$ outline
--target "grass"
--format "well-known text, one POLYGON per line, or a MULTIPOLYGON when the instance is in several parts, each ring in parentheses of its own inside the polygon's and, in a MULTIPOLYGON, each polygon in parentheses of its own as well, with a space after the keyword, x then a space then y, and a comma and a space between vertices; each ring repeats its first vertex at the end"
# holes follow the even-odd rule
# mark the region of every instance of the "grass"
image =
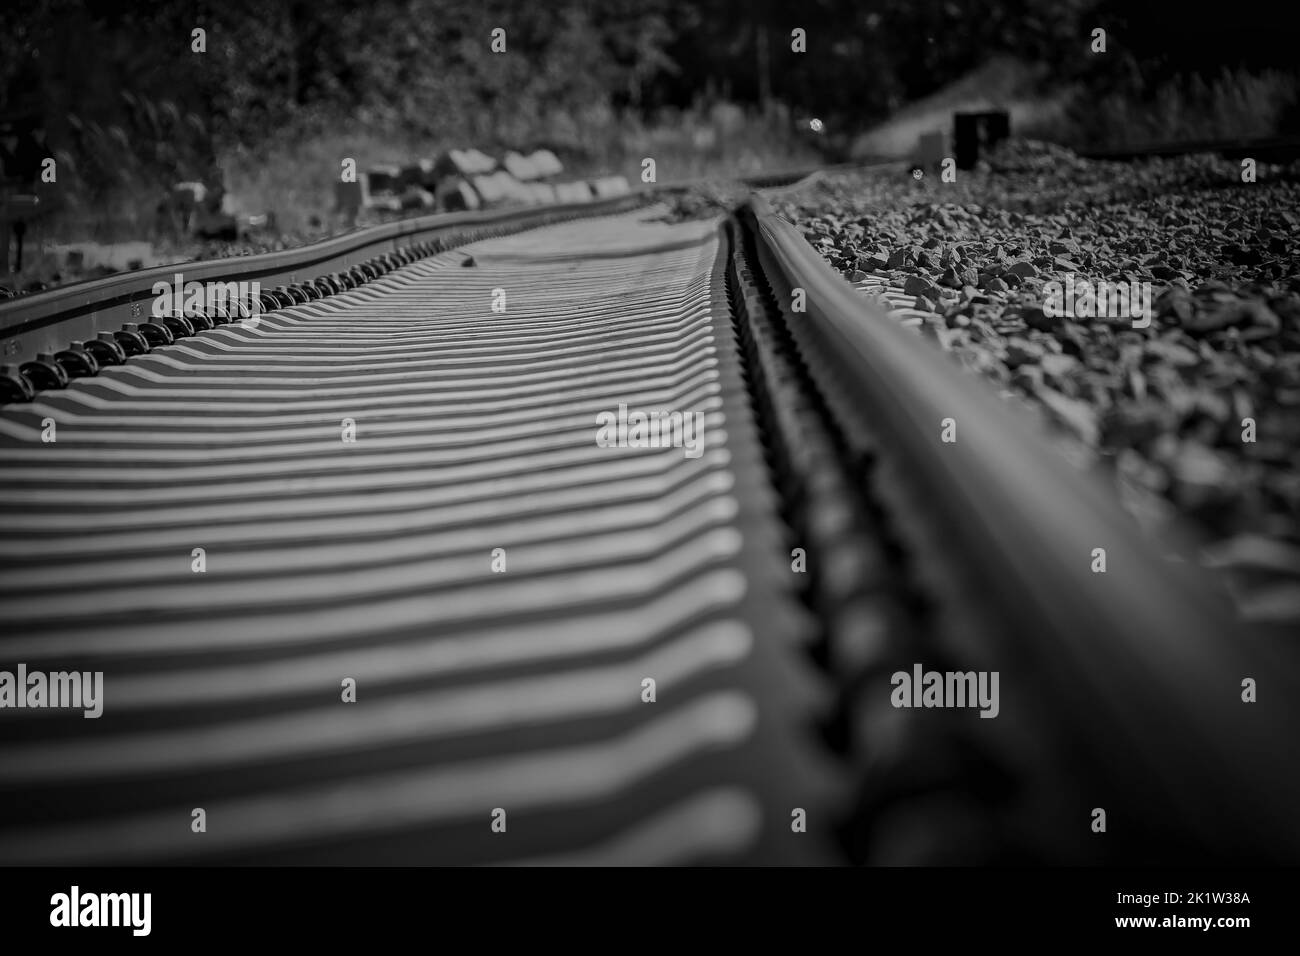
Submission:
POLYGON ((1033 70, 1023 64, 994 59, 962 79, 898 111, 892 118, 855 139, 854 154, 861 157, 876 156, 901 157, 909 155, 923 132, 951 131, 954 110, 1008 109, 1014 132, 1018 136, 1055 142, 1075 149, 1100 150, 1207 140, 1237 140, 1300 133, 1300 78, 1280 71, 1225 71, 1210 79, 1186 77, 1148 89, 1135 74, 1126 88, 1106 92, 1098 87, 1111 78, 1105 73, 1071 85, 1052 85, 1050 71, 1033 70))
POLYGON ((1083 89, 1074 90, 1070 106, 1062 116, 1024 130, 1025 135, 1052 140, 1073 148, 1118 149, 1154 144, 1220 140, 1237 140, 1300 133, 1293 122, 1300 97, 1300 77, 1278 71, 1253 72, 1225 71, 1208 81, 1198 76, 1181 78, 1149 91, 1119 92, 1096 96, 1083 89))

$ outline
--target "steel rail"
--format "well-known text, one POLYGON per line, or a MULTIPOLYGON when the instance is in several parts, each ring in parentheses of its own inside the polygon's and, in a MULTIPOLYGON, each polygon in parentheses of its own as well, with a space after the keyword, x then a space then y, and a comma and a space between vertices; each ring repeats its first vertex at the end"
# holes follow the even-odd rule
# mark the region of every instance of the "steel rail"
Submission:
POLYGON ((376 225, 293 249, 250 256, 177 263, 89 280, 0 302, 0 350, 6 363, 24 362, 40 352, 55 352, 75 339, 92 339, 100 332, 116 332, 128 323, 149 321, 156 282, 171 284, 175 273, 183 273, 186 282, 259 282, 267 291, 342 272, 366 262, 426 242, 449 241, 460 243, 502 230, 513 231, 571 219, 614 212, 647 201, 646 194, 638 193, 583 203, 459 213, 440 213, 376 225))
MULTIPOLYGON (((151 322, 155 283, 171 284, 179 272, 187 283, 257 282, 267 291, 306 288, 314 299, 312 284, 327 276, 343 276, 348 281, 368 281, 358 270, 372 264, 377 275, 394 266, 393 257, 413 248, 422 256, 489 235, 497 235, 579 217, 604 215, 709 182, 705 178, 638 188, 628 195, 567 204, 426 215, 379 224, 292 249, 249 256, 181 262, 74 283, 51 290, 0 301, 0 364, 21 367, 43 354, 53 357, 73 343, 120 335, 125 327, 151 322)), ((804 168, 755 174, 737 180, 752 187, 785 184, 815 176, 819 169, 804 168)), ((211 321, 223 319, 208 312, 211 321)))
POLYGON ((998 720, 976 721, 974 733, 992 748, 1015 748, 1011 733, 1018 725, 1049 733, 1061 760, 1029 768, 1036 779, 1018 812, 1041 809, 1045 815, 1038 831, 1075 835, 1060 847, 1066 858, 1106 857, 1104 838, 1089 831, 1091 808, 1112 808, 1112 829, 1164 836, 1163 852, 1180 845, 1188 860, 1300 860, 1300 767, 1294 759, 1294 742, 1300 732, 1300 687, 1291 656, 1241 629, 1207 578, 1156 553, 1095 477, 1080 472, 1044 442, 1036 423, 863 299, 758 195, 741 215, 759 239, 760 258, 801 349, 847 428, 864 418, 906 464, 906 483, 924 504, 932 530, 960 554, 980 591, 1000 606, 1000 629, 990 638, 955 648, 975 666, 1019 674, 998 720), (1244 703, 1241 694, 1245 677, 1269 687, 1267 702, 1244 703), (806 294, 806 314, 788 310, 796 286, 806 294), (957 425, 954 444, 940 440, 946 418, 957 425), (1096 548, 1105 548, 1106 571, 1093 573, 1096 548))

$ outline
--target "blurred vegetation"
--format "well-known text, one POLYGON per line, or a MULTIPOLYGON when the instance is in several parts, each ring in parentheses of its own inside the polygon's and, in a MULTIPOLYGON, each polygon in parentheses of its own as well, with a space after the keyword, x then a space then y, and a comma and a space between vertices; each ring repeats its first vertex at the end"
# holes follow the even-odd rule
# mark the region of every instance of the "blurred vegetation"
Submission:
POLYGON ((1296 105, 1300 97, 1300 79, 1293 73, 1267 69, 1258 73, 1226 69, 1217 76, 1181 75, 1158 84, 1139 83, 1134 90, 1114 89, 1103 91, 1079 90, 1065 116, 1035 132, 1040 138, 1050 138, 1077 149, 1139 147, 1144 145, 1219 140, 1266 138, 1279 134, 1300 132, 1296 124, 1296 105))
POLYGON ((809 161, 813 143, 838 143, 1001 53, 1051 66, 1054 81, 1081 89, 1071 129, 1086 138, 1208 136, 1217 122, 1269 131, 1295 124, 1295 64, 1285 28, 1271 29, 1267 4, 1252 4, 1248 16, 1201 18, 1175 0, 708 0, 159 0, 7 0, 0 10, 0 115, 34 111, 44 117, 47 141, 59 159, 61 200, 70 213, 91 212, 141 228, 155 199, 177 181, 226 178, 234 195, 253 208, 274 204, 282 222, 293 223, 293 210, 324 205, 340 159, 400 160, 467 143, 486 150, 551 147, 574 168, 635 170, 640 155, 656 155, 661 179, 809 161), (837 137, 799 137, 792 120, 817 115, 837 137), (1088 55, 1088 36, 1096 25, 1108 30, 1107 56, 1088 55), (508 33, 506 54, 489 52, 491 32, 500 26, 508 33), (807 54, 791 51, 791 30, 806 30, 807 54), (191 51, 195 29, 206 31, 206 52, 191 51))

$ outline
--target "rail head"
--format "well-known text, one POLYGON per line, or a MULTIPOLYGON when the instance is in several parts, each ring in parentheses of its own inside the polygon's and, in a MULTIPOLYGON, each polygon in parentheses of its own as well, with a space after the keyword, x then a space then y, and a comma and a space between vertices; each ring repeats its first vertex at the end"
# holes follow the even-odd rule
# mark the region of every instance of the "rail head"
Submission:
POLYGON ((1300 687, 1281 650, 1243 631, 1226 600, 1199 570, 1161 556, 1095 475, 1083 473, 1051 447, 1038 422, 878 309, 831 268, 790 223, 775 215, 762 195, 754 195, 740 215, 756 235, 765 268, 795 332, 843 395, 838 408, 871 415, 872 425, 904 459, 933 512, 928 517, 963 554, 975 558, 971 571, 1003 611, 1007 627, 1003 646, 969 649, 974 660, 1031 659, 1036 669, 1032 697, 1058 712, 1072 740, 1092 750, 1093 762, 1170 800, 1169 813, 1230 855, 1244 843, 1284 859, 1300 858, 1294 808, 1300 801, 1300 770, 1289 752, 1295 735, 1300 687), (1276 696, 1267 709, 1241 701, 1241 680, 1267 674, 1276 696), (1239 806, 1244 792, 1253 814, 1233 827, 1204 817, 1205 806, 1239 806), (789 310, 795 288, 802 289, 806 312, 789 310), (942 441, 945 419, 955 424, 956 442, 942 441), (1097 548, 1105 549, 1105 573, 1094 571, 1097 548))

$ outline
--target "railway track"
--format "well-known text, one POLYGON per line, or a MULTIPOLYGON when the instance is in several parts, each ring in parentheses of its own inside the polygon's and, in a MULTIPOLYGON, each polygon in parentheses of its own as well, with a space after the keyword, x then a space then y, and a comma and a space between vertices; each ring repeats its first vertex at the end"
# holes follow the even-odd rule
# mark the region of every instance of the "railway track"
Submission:
MULTIPOLYGON (((1192 571, 1160 560, 1097 487, 1047 450, 1031 426, 861 301, 758 196, 733 216, 669 225, 661 207, 638 197, 605 204, 399 222, 318 249, 197 266, 194 278, 259 277, 284 286, 252 320, 214 314, 212 328, 154 343, 125 362, 30 396, 19 381, 0 415, 0 670, 103 672, 102 717, 41 707, 0 709, 0 863, 808 863, 1293 861, 1300 858, 1292 815, 1300 783, 1282 728, 1297 729, 1294 671, 1284 651, 1242 631, 1192 571), (999 675, 983 707, 895 707, 896 675, 914 670, 999 675), (680 415, 656 447, 600 439, 600 422, 638 412, 680 415), (1244 677, 1260 681, 1259 702, 1241 702, 1244 677)), ((125 349, 151 274, 0 306, 0 326, 20 355, 61 353, 70 340, 105 333, 125 349)))

